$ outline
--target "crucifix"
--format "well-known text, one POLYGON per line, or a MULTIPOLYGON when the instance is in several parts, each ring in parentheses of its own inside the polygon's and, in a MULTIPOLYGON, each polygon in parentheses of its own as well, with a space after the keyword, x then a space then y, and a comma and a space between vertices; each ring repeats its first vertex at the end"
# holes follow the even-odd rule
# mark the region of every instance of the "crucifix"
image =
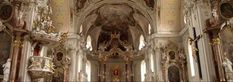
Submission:
POLYGON ((202 36, 202 34, 198 35, 197 37, 196 32, 196 31, 195 27, 191 28, 193 29, 193 34, 194 38, 189 37, 190 45, 192 45, 193 53, 194 54, 192 54, 195 60, 198 64, 199 74, 199 75, 202 80, 202 76, 201 72, 202 74, 200 61, 199 52, 198 45, 198 41, 202 36))

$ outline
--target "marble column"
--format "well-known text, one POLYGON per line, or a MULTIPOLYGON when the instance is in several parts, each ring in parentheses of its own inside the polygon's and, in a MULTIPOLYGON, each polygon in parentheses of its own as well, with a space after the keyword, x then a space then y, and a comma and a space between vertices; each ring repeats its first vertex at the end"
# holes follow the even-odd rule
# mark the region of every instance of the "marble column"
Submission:
POLYGON ((32 47, 31 49, 31 44, 28 40, 24 40, 23 42, 23 46, 21 58, 20 64, 21 62, 20 68, 19 77, 21 82, 27 81, 31 81, 31 79, 29 75, 28 74, 27 67, 28 69, 28 60, 31 55, 32 55, 32 50, 31 52, 32 47))
POLYGON ((16 76, 17 72, 17 67, 19 66, 18 63, 18 59, 22 45, 22 39, 21 41, 22 37, 22 33, 20 32, 16 32, 15 38, 13 44, 13 53, 10 55, 12 55, 11 58, 12 59, 11 66, 10 76, 8 77, 10 77, 9 80, 11 82, 15 82, 17 78, 16 79, 17 74, 16 76))
MULTIPOLYGON (((218 10, 216 11, 212 10, 214 11, 209 10, 212 9, 207 7, 205 3, 199 3, 201 4, 196 4, 198 5, 198 9, 197 9, 200 14, 199 18, 203 23, 199 24, 203 27, 199 29, 204 29, 204 30, 206 34, 204 34, 203 38, 206 38, 202 40, 203 44, 204 42, 207 43, 203 46, 204 48, 199 50, 205 50, 206 54, 212 54, 210 55, 203 55, 206 56, 205 62, 202 63, 208 63, 208 67, 204 67, 209 70, 203 71, 203 77, 206 76, 208 76, 207 81, 225 81, 224 70, 223 71, 222 60, 222 56, 223 54, 221 50, 221 46, 219 38, 219 34, 218 34, 221 27, 220 28, 221 24, 219 23, 221 23, 218 17, 221 16, 218 14, 218 10), (205 13, 203 12, 213 13, 213 16, 209 16, 205 13), (211 42, 211 45, 207 45, 209 41, 210 44, 211 42), (208 24, 208 22, 211 22, 211 24, 208 24), (210 20, 215 20, 213 21, 208 21, 210 20), (211 62, 209 61, 207 60, 211 60, 211 62), (211 49, 208 48, 211 47, 211 49), (205 16, 206 15, 208 16, 205 16), (206 72, 208 73, 205 73, 206 72), (205 74, 207 75, 204 75, 205 74)), ((211 4, 216 6, 213 7, 219 8, 218 7, 220 6, 217 6, 218 4, 211 4)), ((218 0, 212 2, 216 3, 215 2, 217 1, 218 2, 220 1, 218 0)), ((199 56, 202 58, 204 57, 199 56)))
POLYGON ((30 79, 27 73, 27 60, 30 53, 30 44, 28 40, 23 41, 24 37, 24 35, 28 32, 24 29, 31 30, 32 24, 33 21, 30 20, 34 18, 32 16, 35 6, 34 8, 35 4, 32 2, 23 0, 21 1, 13 1, 15 9, 14 14, 15 12, 14 17, 12 21, 12 25, 14 28, 13 27, 14 33, 13 51, 11 55, 11 57, 12 63, 11 61, 11 66, 10 79, 9 77, 10 82, 13 82, 17 80, 24 81, 28 80, 30 79), (27 24, 24 23, 26 22, 27 24))
POLYGON ((126 82, 129 82, 129 78, 128 80, 129 76, 129 72, 128 67, 128 62, 126 62, 125 67, 125 71, 126 75, 125 80, 126 78, 126 82))
POLYGON ((146 72, 145 81, 152 81, 151 77, 152 78, 151 64, 150 66, 151 62, 150 64, 150 46, 152 45, 148 45, 146 46, 145 47, 145 54, 144 52, 145 57, 146 67, 146 72))
POLYGON ((81 73, 82 65, 83 61, 82 63, 82 56, 83 52, 80 48, 77 55, 77 59, 76 57, 77 61, 76 59, 77 67, 77 72, 76 70, 77 75, 76 78, 77 76, 77 81, 81 81, 81 75, 82 77, 81 73))
POLYGON ((66 70, 67 73, 65 74, 67 74, 66 79, 68 81, 76 81, 76 73, 75 73, 77 69, 76 66, 77 64, 76 59, 77 61, 76 56, 77 56, 76 53, 76 49, 72 49, 70 52, 70 56, 71 62, 69 67, 68 65, 68 68, 66 70))
POLYGON ((164 81, 161 79, 163 79, 162 75, 162 71, 161 67, 162 69, 161 65, 162 67, 161 62, 161 57, 162 53, 160 49, 160 47, 157 43, 157 47, 155 47, 155 63, 156 61, 155 65, 156 71, 155 69, 156 73, 156 77, 157 81, 164 81))
POLYGON ((219 80, 222 81, 226 81, 223 67, 223 61, 222 63, 223 59, 223 57, 222 59, 223 55, 222 48, 221 47, 220 40, 218 35, 215 35, 211 37, 212 47, 215 60, 217 68, 217 71, 219 76, 219 80))
POLYGON ((101 82, 101 69, 102 71, 101 65, 102 65, 100 61, 99 60, 99 64, 97 65, 99 65, 98 76, 98 78, 99 76, 98 81, 101 82))
POLYGON ((77 53, 78 49, 77 45, 79 36, 75 34, 69 33, 68 36, 66 44, 65 44, 68 49, 69 49, 68 57, 70 58, 70 64, 67 68, 66 73, 67 71, 66 76, 67 76, 65 80, 68 81, 77 81, 76 78, 76 72, 78 68, 77 67, 77 63, 78 65, 77 60, 78 60, 77 57, 78 56, 77 53))
POLYGON ((127 68, 125 68, 126 72, 126 82, 132 82, 133 80, 133 75, 132 77, 133 73, 132 66, 133 62, 131 61, 126 61, 125 67, 127 68))
POLYGON ((135 76, 134 77, 135 74, 133 70, 133 61, 130 61, 130 75, 131 73, 130 78, 130 82, 131 82, 135 81, 133 80, 135 76))
POLYGON ((106 62, 105 61, 101 61, 100 59, 99 64, 99 75, 98 73, 99 77, 99 81, 102 82, 106 82, 106 76, 107 78, 106 73, 106 67, 105 69, 106 65, 106 62))
POLYGON ((105 61, 103 65, 103 69, 104 75, 103 82, 107 82, 107 77, 106 79, 107 75, 107 71, 106 68, 107 70, 106 66, 106 62, 105 61))

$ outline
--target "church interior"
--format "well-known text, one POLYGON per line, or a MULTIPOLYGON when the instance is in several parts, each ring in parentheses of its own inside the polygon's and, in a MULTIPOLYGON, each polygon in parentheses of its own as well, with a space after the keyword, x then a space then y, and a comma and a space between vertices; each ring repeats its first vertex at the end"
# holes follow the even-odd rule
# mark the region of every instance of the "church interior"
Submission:
POLYGON ((0 0, 0 81, 5 82, 233 82, 233 4, 233 0, 0 0))

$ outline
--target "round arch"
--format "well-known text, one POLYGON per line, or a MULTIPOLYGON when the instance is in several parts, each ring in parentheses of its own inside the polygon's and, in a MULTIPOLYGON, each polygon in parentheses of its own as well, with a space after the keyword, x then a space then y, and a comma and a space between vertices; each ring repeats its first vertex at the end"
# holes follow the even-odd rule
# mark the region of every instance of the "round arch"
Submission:
MULTIPOLYGON (((121 3, 119 4, 125 3, 139 11, 141 12, 139 13, 143 13, 142 14, 148 21, 152 28, 151 27, 152 32, 153 32, 157 31, 155 30, 156 24, 154 24, 156 20, 154 18, 150 11, 148 12, 146 8, 141 6, 141 5, 135 3, 131 1, 123 1, 125 0, 114 2, 111 0, 106 0, 104 1, 99 2, 88 4, 90 5, 83 10, 78 12, 80 13, 78 14, 76 13, 77 18, 76 21, 78 20, 80 22, 77 22, 75 26, 79 27, 78 28, 74 28, 75 31, 78 32, 80 31, 80 28, 83 23, 85 18, 93 11, 97 9, 103 5, 106 4, 116 4, 121 3)), ((86 38, 87 36, 86 37, 87 33, 83 34, 85 35, 86 38)), ((144 32, 143 34, 145 34, 144 32)))

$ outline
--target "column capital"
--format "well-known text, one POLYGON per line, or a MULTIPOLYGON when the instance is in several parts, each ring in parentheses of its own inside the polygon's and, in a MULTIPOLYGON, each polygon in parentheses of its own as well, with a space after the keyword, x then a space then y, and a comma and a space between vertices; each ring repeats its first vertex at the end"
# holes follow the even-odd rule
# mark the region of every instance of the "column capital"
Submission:
POLYGON ((75 39, 79 40, 81 37, 81 36, 75 33, 73 33, 69 32, 68 35, 68 37, 66 38, 71 39, 75 39))

